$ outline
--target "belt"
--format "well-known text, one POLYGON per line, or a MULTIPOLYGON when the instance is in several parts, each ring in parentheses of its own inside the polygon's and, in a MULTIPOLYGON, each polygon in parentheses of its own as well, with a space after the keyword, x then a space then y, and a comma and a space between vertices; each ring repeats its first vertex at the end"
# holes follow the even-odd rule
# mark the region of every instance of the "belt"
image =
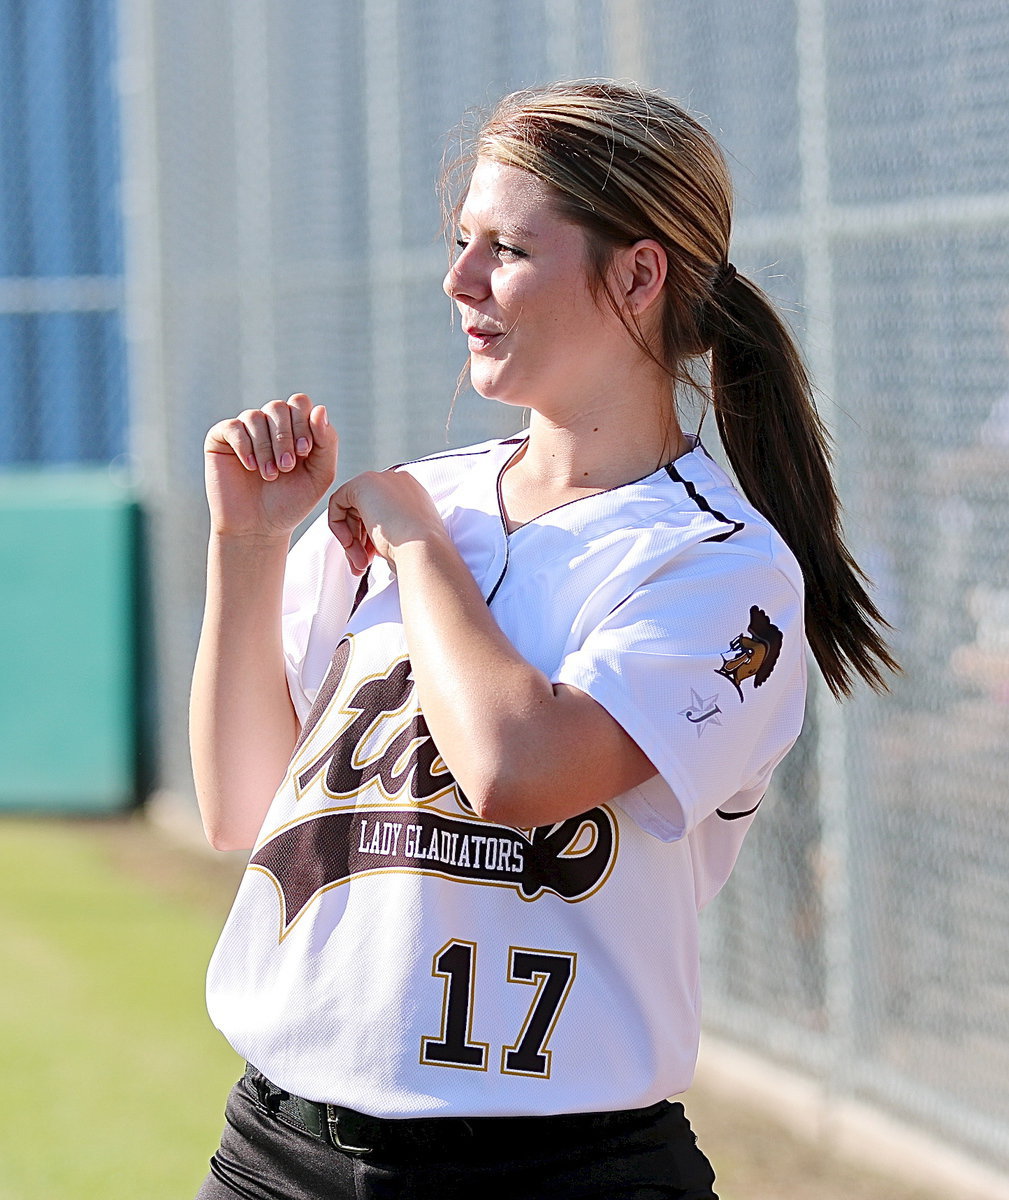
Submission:
POLYGON ((272 1113, 331 1146, 353 1156, 373 1155, 387 1161, 406 1156, 445 1157, 476 1155, 492 1150, 500 1152, 502 1145, 522 1146, 529 1153, 548 1148, 556 1150, 603 1133, 612 1135, 647 1125, 667 1110, 683 1109, 664 1100, 646 1108, 608 1112, 512 1117, 436 1117, 397 1119, 373 1117, 339 1105, 310 1101, 279 1088, 249 1064, 244 1072, 262 1104, 272 1113))

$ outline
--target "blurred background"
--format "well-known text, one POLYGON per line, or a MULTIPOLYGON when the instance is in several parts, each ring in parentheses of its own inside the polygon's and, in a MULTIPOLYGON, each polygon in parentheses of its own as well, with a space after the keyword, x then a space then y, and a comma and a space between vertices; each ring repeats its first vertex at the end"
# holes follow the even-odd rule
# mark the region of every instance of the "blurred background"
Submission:
MULTIPOLYGON (((510 431, 514 417, 465 390, 449 410, 465 349, 439 285, 446 263, 435 184, 449 132, 510 89, 552 78, 626 76, 663 89, 700 115, 728 152, 737 190, 733 261, 785 305, 822 394, 852 549, 874 580, 904 673, 886 699, 863 695, 842 709, 815 687, 803 741, 781 769, 731 882, 705 918, 708 1031, 817 1082, 826 1103, 864 1100, 996 1172, 1009 1172, 1009 5, 1000 0, 176 0, 0 0, 0 817, 0 842, 29 854, 28 815, 121 814, 143 801, 183 824, 196 822, 185 730, 188 684, 201 614, 205 530, 201 453, 204 430, 221 416, 300 390, 327 404, 343 438, 341 476, 510 431)), ((0 919, 16 930, 21 893, 8 879, 0 919)), ((10 1036, 18 1018, 0 1006, 10 1036)))

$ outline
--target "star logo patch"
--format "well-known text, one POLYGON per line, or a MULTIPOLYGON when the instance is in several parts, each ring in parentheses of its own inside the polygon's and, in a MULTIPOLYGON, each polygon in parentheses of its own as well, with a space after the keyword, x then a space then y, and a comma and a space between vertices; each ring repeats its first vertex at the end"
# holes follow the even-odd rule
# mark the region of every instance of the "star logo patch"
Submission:
POLYGON ((691 702, 689 706, 678 711, 678 715, 684 716, 688 721, 696 727, 698 739, 702 736, 709 724, 721 726, 722 722, 720 718, 721 710, 717 703, 717 694, 704 699, 695 689, 691 688, 691 702))

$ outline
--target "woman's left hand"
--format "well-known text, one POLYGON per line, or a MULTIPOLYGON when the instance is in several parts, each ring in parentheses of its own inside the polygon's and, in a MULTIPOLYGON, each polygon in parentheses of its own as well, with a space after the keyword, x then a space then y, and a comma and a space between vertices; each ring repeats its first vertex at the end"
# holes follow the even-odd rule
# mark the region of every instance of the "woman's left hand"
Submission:
POLYGON ((364 574, 376 555, 385 559, 394 570, 396 550, 406 543, 433 538, 448 539, 445 526, 428 492, 409 473, 393 470, 380 472, 364 472, 344 484, 330 496, 328 518, 331 531, 344 549, 351 569, 355 575, 364 574))

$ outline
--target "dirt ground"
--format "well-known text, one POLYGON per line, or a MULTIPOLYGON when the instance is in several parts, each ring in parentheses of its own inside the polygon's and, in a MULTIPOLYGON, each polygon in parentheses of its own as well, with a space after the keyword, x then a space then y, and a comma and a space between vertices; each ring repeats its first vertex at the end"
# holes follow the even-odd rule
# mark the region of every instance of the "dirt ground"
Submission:
MULTIPOLYGON (((917 1189, 858 1169, 852 1164, 835 1160, 804 1141, 790 1136, 780 1126, 750 1106, 737 1105, 696 1085, 683 1100, 700 1143, 717 1169, 720 1200, 940 1200, 939 1192, 917 1189)), ((242 855, 218 855, 181 842, 139 817, 79 823, 80 831, 100 841, 112 865, 171 896, 202 906, 224 919, 244 868, 242 855)))
POLYGON ((903 1186, 893 1180, 858 1169, 852 1164, 825 1156, 822 1151, 803 1140, 791 1137, 781 1127, 750 1107, 732 1105, 696 1086, 683 1100, 700 1143, 716 1168, 720 1200, 950 1200, 949 1194, 903 1186))

